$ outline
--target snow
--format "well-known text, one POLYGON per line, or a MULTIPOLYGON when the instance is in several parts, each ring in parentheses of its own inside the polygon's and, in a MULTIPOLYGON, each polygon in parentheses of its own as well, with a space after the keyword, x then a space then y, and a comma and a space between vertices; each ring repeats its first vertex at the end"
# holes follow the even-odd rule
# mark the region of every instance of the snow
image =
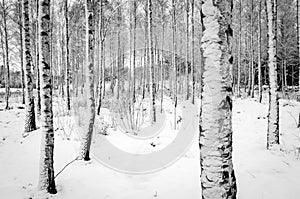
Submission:
MULTIPOLYGON (((237 182, 239 199, 287 199, 299 199, 300 191, 299 187, 300 181, 300 131, 296 125, 300 108, 300 103, 290 100, 280 100, 280 120, 281 144, 276 151, 266 151, 267 107, 266 98, 261 105, 253 99, 235 99, 233 113, 233 158, 237 182)), ((120 199, 133 199, 137 198, 144 199, 158 198, 165 199, 181 199, 186 198, 193 199, 200 198, 201 190, 200 186, 199 149, 197 136, 187 152, 177 161, 166 168, 153 173, 135 175, 116 171, 103 165, 94 158, 89 162, 75 161, 65 168, 56 178, 58 193, 50 197, 54 199, 84 198, 89 199, 99 198, 120 199)), ((42 198, 36 195, 35 189, 38 181, 39 158, 41 138, 39 130, 33 131, 27 138, 22 137, 24 122, 24 109, 18 109, 19 104, 13 104, 14 109, 3 111, 4 104, 0 103, 0 114, 0 198, 7 199, 31 198, 29 197, 42 198)), ((56 132, 54 161, 56 174, 67 164, 76 158, 78 147, 78 140, 75 134, 65 140, 65 135, 59 128, 56 132)), ((106 138, 115 145, 129 152, 139 152, 143 154, 152 152, 149 144, 150 140, 141 139, 137 141, 132 141, 133 138, 123 133, 117 128, 116 130, 110 129, 106 138)), ((163 126, 170 129, 163 132, 166 139, 151 138, 154 143, 159 143, 153 151, 167 146, 172 142, 179 131, 171 130, 172 114, 166 113, 168 122, 163 126)), ((166 109, 173 111, 171 103, 167 103, 166 109)), ((177 114, 185 115, 180 110, 177 114)), ((69 120, 62 116, 62 121, 69 120)))
POLYGON ((261 105, 252 99, 235 100, 233 114, 234 112, 233 123, 234 136, 233 139, 233 156, 238 188, 238 198, 249 198, 280 199, 289 198, 294 199, 299 198, 300 192, 298 187, 300 182, 300 168, 299 153, 296 149, 300 147, 299 137, 300 131, 295 123, 293 117, 297 118, 300 108, 300 104, 294 101, 280 100, 280 133, 281 131, 280 141, 281 145, 277 151, 266 151, 267 120, 268 106, 265 99, 261 105))

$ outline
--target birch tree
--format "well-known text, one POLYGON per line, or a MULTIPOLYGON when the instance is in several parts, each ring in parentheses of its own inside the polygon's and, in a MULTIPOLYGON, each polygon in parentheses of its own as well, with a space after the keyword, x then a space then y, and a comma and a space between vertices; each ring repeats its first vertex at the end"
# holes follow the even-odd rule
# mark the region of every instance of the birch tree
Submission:
MULTIPOLYGON (((200 56, 199 73, 199 96, 198 94, 199 98, 202 94, 203 86, 202 88, 203 84, 203 76, 202 78, 203 70, 203 50, 201 46, 201 42, 203 35, 203 28, 202 23, 200 23, 199 32, 200 32, 199 37, 199 44, 200 50, 199 48, 200 53, 199 58, 200 56)), ((200 22, 203 18, 202 17, 202 6, 203 2, 201 1, 199 4, 199 8, 200 12, 199 16, 200 22)), ((200 103, 202 103, 201 101, 200 103)))
POLYGON ((194 105, 195 101, 195 86, 196 82, 195 65, 195 56, 194 58, 195 50, 195 35, 194 18, 194 9, 195 0, 191 0, 191 36, 192 40, 191 49, 191 55, 192 75, 192 102, 194 105))
POLYGON ((152 15, 152 0, 147 0, 148 2, 148 37, 149 45, 148 52, 149 56, 149 61, 150 67, 149 65, 150 73, 150 86, 149 84, 150 89, 151 107, 151 118, 152 122, 156 122, 156 116, 155 97, 155 87, 156 89, 154 78, 154 61, 153 42, 153 34, 152 15))
POLYGON ((145 4, 144 11, 145 9, 145 14, 144 27, 145 31, 144 40, 144 48, 145 48, 144 52, 144 56, 143 73, 143 83, 142 89, 143 87, 142 93, 143 99, 145 98, 146 90, 146 80, 148 64, 149 63, 148 48, 149 43, 148 40, 148 8, 148 0, 147 0, 145 4))
POLYGON ((274 4, 273 0, 267 0, 268 25, 268 40, 269 38, 268 45, 268 52, 269 58, 268 62, 269 74, 269 108, 268 119, 267 142, 267 148, 270 149, 274 146, 279 144, 279 105, 277 89, 277 82, 276 61, 277 63, 276 54, 276 30, 275 25, 274 8, 274 4))
POLYGON ((259 6, 258 13, 258 90, 258 100, 261 104, 262 98, 262 76, 261 59, 261 25, 262 21, 261 16, 262 7, 261 2, 258 2, 259 6))
POLYGON ((204 61, 204 69, 203 78, 204 86, 202 94, 202 104, 200 128, 200 156, 201 176, 202 198, 206 199, 236 198, 236 182, 232 160, 232 108, 230 70, 232 63, 231 48, 232 28, 231 30, 232 0, 227 0, 214 2, 210 0, 204 0, 202 6, 203 24, 204 30, 202 42, 204 61))
POLYGON ((119 1, 117 4, 117 16, 118 20, 117 31, 117 63, 117 99, 119 99, 120 95, 120 86, 121 88, 120 81, 121 77, 120 76, 120 71, 122 62, 121 57, 121 31, 120 33, 121 29, 122 15, 122 11, 119 1))
POLYGON ((6 69, 5 80, 5 108, 6 110, 9 109, 9 105, 10 87, 10 75, 9 56, 8 39, 7 20, 7 16, 6 9, 7 9, 5 0, 2 0, 2 11, 3 29, 4 51, 5 49, 4 56, 4 65, 6 69))
POLYGON ((82 140, 80 153, 79 158, 89 162, 90 158, 90 149, 95 117, 95 111, 94 88, 94 34, 94 20, 93 5, 92 0, 87 0, 85 1, 85 5, 86 35, 86 66, 87 64, 86 77, 87 84, 86 88, 87 104, 87 110, 88 124, 84 126, 88 127, 87 128, 83 130, 85 131, 82 140))
POLYGON ((70 70, 69 53, 69 29, 68 12, 68 0, 64 0, 64 8, 65 26, 65 56, 66 74, 66 90, 67 106, 67 110, 71 110, 70 99, 70 70))
MULTIPOLYGON (((133 90, 132 94, 133 104, 134 104, 136 100, 135 97, 136 93, 135 95, 136 85, 136 34, 137 18, 137 3, 135 0, 133 3, 133 90)), ((133 109, 134 111, 134 108, 133 109)))
POLYGON ((242 62, 241 58, 242 50, 242 0, 239 0, 239 36, 238 40, 239 44, 238 59, 237 77, 237 96, 240 97, 240 90, 241 74, 241 66, 242 62))
MULTIPOLYGON (((189 98, 189 66, 188 68, 189 62, 188 64, 189 60, 189 0, 186 0, 185 4, 186 12, 186 56, 185 65, 186 69, 185 67, 186 79, 186 100, 190 99, 189 98)), ((173 9, 175 10, 175 5, 173 9)))
POLYGON ((24 68, 23 51, 23 25, 22 20, 23 22, 22 11, 22 1, 20 1, 17 3, 19 15, 19 26, 20 44, 20 62, 21 72, 22 90, 22 104, 25 104, 25 75, 24 68))
POLYGON ((250 94, 252 98, 254 97, 254 93, 255 87, 254 89, 255 83, 255 77, 254 60, 254 30, 253 32, 254 26, 254 0, 251 0, 251 9, 250 30, 250 45, 251 55, 250 53, 251 59, 251 81, 250 94))
POLYGON ((161 90, 161 98, 160 105, 161 103, 160 110, 161 114, 163 111, 163 105, 164 87, 164 70, 165 72, 163 65, 164 46, 165 38, 165 21, 166 17, 164 13, 165 11, 165 3, 164 1, 160 1, 160 5, 161 11, 160 9, 161 15, 161 25, 162 29, 161 36, 161 47, 160 64, 160 72, 161 80, 160 84, 161 90))
MULTIPOLYGON (((176 126, 176 122, 177 124, 176 118, 177 100, 177 73, 176 56, 176 37, 175 39, 176 33, 176 7, 175 0, 172 0, 172 67, 174 71, 174 129, 178 128, 176 126)), ((187 47, 186 52, 188 52, 188 48, 187 47)), ((187 91, 188 93, 188 89, 187 87, 187 91)), ((188 75, 188 74, 189 73, 185 74, 188 75)), ((185 63, 187 64, 187 62, 185 63)), ((185 66, 187 67, 187 65, 185 66)), ((188 82, 188 79, 187 80, 188 82)))
POLYGON ((56 190, 54 176, 54 163, 53 159, 54 147, 54 133, 53 124, 52 95, 52 81, 50 53, 50 4, 50 0, 39 0, 39 6, 40 10, 39 19, 39 56, 39 64, 41 75, 40 74, 41 92, 41 127, 42 139, 40 159, 39 186, 38 184, 40 190, 44 190, 54 195, 57 191, 56 190))
POLYGON ((31 49, 30 36, 29 12, 29 1, 27 0, 22 0, 23 8, 22 6, 23 20, 23 30, 24 28, 23 35, 23 59, 25 63, 25 68, 26 76, 25 74, 26 90, 26 101, 25 99, 26 104, 25 125, 25 135, 29 132, 35 130, 36 130, 35 111, 34 101, 33 90, 33 76, 31 71, 32 65, 31 49))
POLYGON ((37 116, 40 117, 41 113, 41 94, 40 89, 41 91, 40 80, 40 75, 39 58, 39 23, 39 19, 38 21, 39 15, 39 2, 40 1, 36 0, 35 4, 36 8, 36 15, 35 32, 36 35, 35 40, 35 60, 36 58, 35 64, 37 71, 37 76, 36 80, 37 80, 36 84, 37 90, 37 116))
POLYGON ((100 0, 99 3, 99 27, 98 32, 99 42, 98 42, 100 46, 98 47, 99 51, 98 60, 98 68, 100 72, 100 75, 99 80, 100 78, 99 85, 99 99, 97 111, 97 115, 100 115, 100 113, 102 102, 102 87, 104 79, 104 75, 102 75, 104 70, 103 69, 103 53, 104 49, 103 47, 104 43, 103 32, 103 4, 102 0, 100 0))
POLYGON ((300 0, 297 0, 297 29, 298 45, 298 70, 299 70, 298 75, 298 91, 300 95, 300 2, 299 2, 300 0))

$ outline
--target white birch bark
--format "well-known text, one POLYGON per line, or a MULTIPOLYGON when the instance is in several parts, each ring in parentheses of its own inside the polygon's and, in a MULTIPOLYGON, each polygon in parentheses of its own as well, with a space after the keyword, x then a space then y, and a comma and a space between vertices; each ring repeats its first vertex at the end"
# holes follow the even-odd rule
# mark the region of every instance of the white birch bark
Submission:
POLYGON ((25 63, 25 72, 26 94, 26 101, 25 99, 26 104, 25 125, 25 134, 34 130, 36 130, 35 109, 34 103, 33 88, 33 75, 31 71, 32 69, 32 62, 30 37, 30 33, 29 12, 29 1, 27 0, 23 0, 22 2, 23 24, 23 59, 25 63))
POLYGON ((55 187, 54 172, 54 163, 53 159, 54 147, 54 136, 53 121, 52 98, 52 81, 50 53, 50 0, 39 0, 39 7, 40 11, 39 16, 39 62, 40 72, 41 94, 41 129, 42 137, 41 144, 40 165, 39 178, 39 182, 38 186, 40 190, 45 190, 53 195, 57 192, 55 187))
POLYGON ((87 83, 85 89, 86 89, 87 103, 87 112, 88 124, 85 125, 84 132, 81 144, 81 148, 80 152, 79 159, 84 159, 82 160, 89 161, 90 159, 90 150, 91 144, 94 125, 95 115, 95 111, 94 88, 94 43, 95 45, 94 38, 94 20, 93 5, 92 0, 86 0, 85 2, 86 30, 86 64, 87 68, 86 73, 86 81, 87 83))
POLYGON ((279 105, 277 89, 277 83, 276 60, 276 43, 275 38, 276 40, 275 24, 274 9, 274 5, 273 0, 267 0, 268 23, 269 48, 268 50, 269 58, 268 62, 269 74, 269 109, 268 120, 267 143, 267 148, 269 149, 273 147, 274 146, 279 144, 279 105))
POLYGON ((261 15, 261 6, 262 2, 258 2, 259 6, 258 13, 258 100, 261 104, 262 98, 262 77, 261 54, 261 26, 262 22, 261 15))
POLYGON ((154 61, 153 42, 153 37, 152 14, 152 0, 148 0, 148 33, 149 49, 148 47, 149 59, 150 79, 150 83, 149 85, 150 89, 151 107, 151 118, 152 122, 156 122, 156 117, 155 98, 155 88, 156 88, 154 80, 154 61))
POLYGON ((202 95, 202 104, 200 124, 200 154, 201 176, 202 198, 207 199, 236 198, 236 183, 232 160, 232 110, 230 69, 232 64, 231 45, 232 31, 231 26, 232 4, 232 0, 227 0, 215 2, 208 0, 204 0, 202 5, 203 23, 204 31, 202 41, 204 64, 203 80, 204 84, 202 95))
POLYGON ((186 11, 185 9, 186 13, 186 25, 185 23, 186 27, 186 54, 185 65, 186 69, 185 67, 186 83, 186 100, 190 99, 189 98, 189 66, 188 68, 189 64, 189 0, 186 0, 185 5, 186 11))

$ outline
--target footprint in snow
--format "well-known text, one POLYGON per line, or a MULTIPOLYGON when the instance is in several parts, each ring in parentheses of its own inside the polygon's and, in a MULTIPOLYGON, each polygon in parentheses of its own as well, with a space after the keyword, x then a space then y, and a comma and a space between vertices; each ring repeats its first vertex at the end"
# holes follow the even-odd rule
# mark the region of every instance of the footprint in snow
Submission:
POLYGON ((156 144, 152 142, 149 144, 153 147, 157 146, 156 145, 156 144))

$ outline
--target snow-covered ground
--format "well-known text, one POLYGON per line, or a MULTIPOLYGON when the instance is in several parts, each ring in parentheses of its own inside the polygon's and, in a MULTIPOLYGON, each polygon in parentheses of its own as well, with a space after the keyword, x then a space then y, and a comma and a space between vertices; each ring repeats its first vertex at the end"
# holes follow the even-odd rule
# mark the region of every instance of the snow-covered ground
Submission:
MULTIPOLYGON (((295 127, 300 108, 300 103, 293 101, 280 100, 280 117, 281 145, 279 149, 271 152, 266 150, 267 107, 266 103, 259 104, 253 99, 238 99, 234 101, 233 118, 233 127, 234 133, 233 142, 234 146, 233 153, 234 163, 238 186, 238 199, 297 199, 300 195, 300 146, 300 130, 295 127)), ((50 197, 56 199, 72 199, 77 198, 94 199, 149 199, 153 198, 170 199, 196 199, 200 198, 200 178, 198 137, 196 138, 187 153, 175 163, 166 168, 154 173, 135 175, 121 173, 106 167, 94 159, 89 162, 74 161, 62 172, 56 178, 58 193, 50 197)), ((18 105, 13 105, 14 109, 7 111, 0 111, 0 199, 10 199, 29 198, 33 195, 38 179, 40 140, 40 130, 33 132, 26 138, 21 138, 24 124, 24 109, 17 109, 18 105)), ((55 168, 56 174, 68 163, 75 159, 77 154, 78 142, 74 135, 69 139, 65 139, 59 127, 55 141, 55 168)), ((124 142, 124 135, 109 133, 110 141, 116 144, 124 142)), ((170 141, 161 139, 160 146, 168 145, 170 141)), ((175 132, 170 130, 169 138, 173 138, 175 132)), ((129 146, 124 143, 121 147, 129 146)), ((0 103, 0 110, 4 105, 0 103)))
POLYGON ((234 163, 238 186, 238 198, 245 199, 245 198, 270 199, 297 199, 300 195, 300 190, 298 187, 300 184, 300 153, 299 149, 300 145, 300 129, 297 129, 297 124, 295 120, 298 116, 300 109, 300 103, 293 101, 280 100, 280 140, 281 144, 278 150, 270 152, 266 150, 267 128, 267 120, 268 106, 265 99, 261 105, 252 99, 237 99, 234 104, 233 128, 234 132, 233 143, 233 153, 234 163))

